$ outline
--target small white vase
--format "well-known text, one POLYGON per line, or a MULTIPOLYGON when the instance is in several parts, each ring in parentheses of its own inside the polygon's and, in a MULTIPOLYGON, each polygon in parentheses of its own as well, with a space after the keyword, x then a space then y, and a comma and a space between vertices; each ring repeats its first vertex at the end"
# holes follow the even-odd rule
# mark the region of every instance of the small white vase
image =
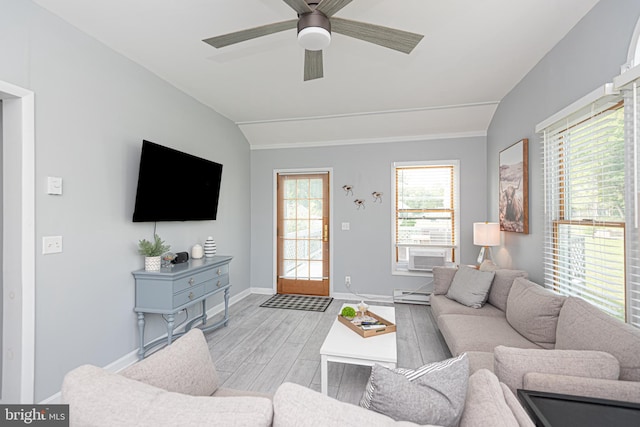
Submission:
POLYGON ((216 252, 216 244, 212 237, 210 235, 206 240, 204 244, 204 254, 206 258, 210 258, 215 256, 216 252))
POLYGON ((153 257, 145 257, 145 270, 148 271, 159 271, 161 268, 161 256, 155 256, 153 257))
POLYGON ((191 254, 192 259, 201 259, 203 256, 203 247, 199 244, 197 244, 192 247, 191 254))

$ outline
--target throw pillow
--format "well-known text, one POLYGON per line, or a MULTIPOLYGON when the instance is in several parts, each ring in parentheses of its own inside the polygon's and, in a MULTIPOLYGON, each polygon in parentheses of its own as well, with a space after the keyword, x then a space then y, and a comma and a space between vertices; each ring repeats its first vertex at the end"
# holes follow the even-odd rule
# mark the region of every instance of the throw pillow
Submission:
POLYGON ((456 426, 463 411, 467 390, 469 367, 467 355, 464 353, 457 357, 423 366, 415 370, 407 369, 389 369, 379 365, 374 365, 360 405, 365 408, 384 414, 398 421, 408 421, 423 425, 430 424, 445 426, 456 426))
POLYGON ((211 396, 217 389, 219 384, 218 375, 212 362, 209 349, 203 333, 200 329, 194 328, 168 346, 154 353, 145 359, 138 362, 122 371, 123 376, 172 392, 197 396, 211 396))
POLYGON ((555 347, 557 323, 559 314, 566 297, 554 293, 524 278, 516 278, 513 283, 507 301, 506 320, 516 331, 529 340, 546 349, 551 349, 555 347))
POLYGON ((467 306, 475 308, 481 308, 487 300, 490 287, 496 272, 488 272, 482 271, 466 266, 460 266, 454 277, 446 297, 467 306))
POLYGON ((435 266, 432 271, 433 275, 433 282, 434 284, 433 295, 445 295, 448 291, 454 277, 457 271, 457 268, 445 267, 439 266, 435 266))
POLYGON ((507 301, 510 289, 515 279, 519 277, 528 278, 528 272, 521 270, 499 269, 495 271, 495 275, 489 292, 488 301, 490 304, 505 312, 506 312, 507 301))

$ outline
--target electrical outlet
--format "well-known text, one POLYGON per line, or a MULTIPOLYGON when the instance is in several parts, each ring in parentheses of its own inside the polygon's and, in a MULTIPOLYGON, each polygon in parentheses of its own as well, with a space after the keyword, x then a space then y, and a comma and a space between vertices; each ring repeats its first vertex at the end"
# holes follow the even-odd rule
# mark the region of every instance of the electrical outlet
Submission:
POLYGON ((42 254, 47 254, 62 253, 62 236, 44 236, 42 239, 42 254))
POLYGON ((345 285, 348 287, 351 283, 351 277, 349 276, 345 276, 345 285))

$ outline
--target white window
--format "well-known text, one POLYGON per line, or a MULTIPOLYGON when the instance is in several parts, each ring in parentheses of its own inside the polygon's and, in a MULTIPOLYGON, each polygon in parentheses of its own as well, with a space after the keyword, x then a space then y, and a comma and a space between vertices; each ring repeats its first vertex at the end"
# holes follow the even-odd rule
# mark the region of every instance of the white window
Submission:
POLYGON ((393 235, 392 260, 393 273, 418 274, 430 274, 433 266, 440 265, 450 262, 455 262, 459 231, 459 194, 458 187, 459 165, 458 161, 440 161, 436 162, 396 162, 393 166, 393 186, 394 190, 392 224, 393 235))
POLYGON ((613 316, 625 321, 625 260, 625 163, 624 108, 619 96, 614 95, 612 99, 592 104, 583 112, 560 122, 545 131, 543 147, 545 199, 545 240, 544 253, 545 285, 564 295, 578 296, 592 303, 613 316))

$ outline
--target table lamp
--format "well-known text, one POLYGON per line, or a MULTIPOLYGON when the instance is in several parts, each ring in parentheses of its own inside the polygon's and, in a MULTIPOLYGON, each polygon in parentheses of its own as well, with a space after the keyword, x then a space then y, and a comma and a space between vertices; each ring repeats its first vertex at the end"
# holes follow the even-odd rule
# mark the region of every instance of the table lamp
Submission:
POLYGON ((482 246, 477 259, 477 265, 480 265, 486 259, 493 262, 491 247, 500 245, 500 227, 499 223, 480 222, 473 224, 473 239, 474 245, 482 246))

